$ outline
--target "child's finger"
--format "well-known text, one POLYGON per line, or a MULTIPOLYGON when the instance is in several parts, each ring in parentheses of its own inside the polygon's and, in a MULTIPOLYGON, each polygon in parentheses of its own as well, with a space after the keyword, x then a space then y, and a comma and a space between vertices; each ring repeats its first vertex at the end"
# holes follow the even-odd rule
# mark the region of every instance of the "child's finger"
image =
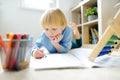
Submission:
POLYGON ((42 57, 41 56, 39 53, 35 53, 33 56, 38 59, 42 57))
POLYGON ((42 56, 40 57, 44 57, 45 56, 44 51, 43 49, 39 51, 39 54, 42 56))
POLYGON ((38 59, 43 58, 45 55, 43 51, 44 50, 37 50, 33 56, 38 59))
POLYGON ((62 34, 58 34, 56 37, 59 42, 62 38, 62 34))
POLYGON ((44 53, 44 49, 39 49, 41 50, 37 50, 39 51, 43 53, 44 53))

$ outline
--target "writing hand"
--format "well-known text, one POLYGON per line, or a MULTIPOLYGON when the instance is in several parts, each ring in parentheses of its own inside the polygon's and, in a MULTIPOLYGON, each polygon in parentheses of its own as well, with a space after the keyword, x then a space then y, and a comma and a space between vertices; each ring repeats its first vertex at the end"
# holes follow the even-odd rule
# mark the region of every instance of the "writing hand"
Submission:
POLYGON ((45 50, 35 50, 33 53, 33 57, 37 59, 43 58, 45 56, 44 51, 45 50))

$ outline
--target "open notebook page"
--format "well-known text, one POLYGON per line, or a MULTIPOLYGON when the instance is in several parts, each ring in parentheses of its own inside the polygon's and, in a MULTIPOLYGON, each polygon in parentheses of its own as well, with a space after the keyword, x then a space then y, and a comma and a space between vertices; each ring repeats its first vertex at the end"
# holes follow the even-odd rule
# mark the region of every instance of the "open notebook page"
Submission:
POLYGON ((88 49, 83 49, 79 48, 77 49, 73 49, 71 50, 67 53, 63 53, 59 54, 61 53, 53 54, 47 54, 47 57, 40 59, 36 59, 32 57, 31 56, 30 67, 31 67, 35 69, 46 69, 61 68, 89 68, 90 67, 91 68, 93 64, 91 64, 90 63, 92 62, 88 62, 84 61, 85 60, 85 58, 87 58, 89 53, 90 53, 90 50, 88 49), (88 67, 88 65, 86 67, 86 64, 90 64, 88 67), (77 56, 79 56, 79 59, 76 57, 77 56), (80 52, 81 55, 79 55, 80 52), (76 55, 76 56, 74 55, 75 53, 76 55), (82 57, 84 56, 84 58, 82 57), (83 61, 82 59, 83 59, 84 59, 83 61))
POLYGON ((98 65, 94 63, 90 61, 89 61, 88 57, 89 57, 92 51, 92 49, 86 48, 77 48, 70 51, 70 53, 78 59, 79 59, 80 63, 83 63, 86 67, 90 68, 96 65, 98 65))
POLYGON ((36 59, 32 57, 31 56, 30 67, 31 67, 35 69, 48 69, 63 68, 85 68, 84 64, 80 63, 80 62, 77 58, 72 55, 68 53, 64 54, 51 54, 47 55, 47 57, 40 59, 36 59))

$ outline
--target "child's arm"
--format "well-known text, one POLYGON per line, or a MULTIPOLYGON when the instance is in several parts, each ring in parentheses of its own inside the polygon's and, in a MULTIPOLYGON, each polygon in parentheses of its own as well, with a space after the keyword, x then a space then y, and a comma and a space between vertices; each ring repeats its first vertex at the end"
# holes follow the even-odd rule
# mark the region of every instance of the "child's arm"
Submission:
POLYGON ((51 40, 51 41, 53 45, 56 49, 58 52, 60 49, 60 44, 59 43, 63 37, 63 35, 61 34, 59 34, 52 39, 51 40))
POLYGON ((57 52, 60 53, 64 53, 68 52, 71 48, 72 40, 72 28, 71 27, 67 27, 63 32, 62 34, 62 38, 59 43, 55 43, 55 45, 53 45, 59 47, 59 49, 56 48, 57 52))

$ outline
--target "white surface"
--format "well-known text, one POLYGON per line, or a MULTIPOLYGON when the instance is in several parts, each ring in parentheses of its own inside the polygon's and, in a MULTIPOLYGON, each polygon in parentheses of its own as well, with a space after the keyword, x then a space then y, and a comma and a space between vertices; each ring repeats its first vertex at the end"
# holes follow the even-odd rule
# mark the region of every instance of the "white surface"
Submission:
POLYGON ((120 80, 120 67, 118 68, 99 68, 83 69, 63 69, 47 70, 38 70, 40 71, 36 70, 38 71, 29 68, 27 69, 16 72, 6 72, 0 73, 0 80, 120 80))
POLYGON ((30 64, 31 62, 30 67, 31 67, 35 69, 45 69, 60 68, 73 68, 71 67, 77 68, 81 66, 82 67, 84 67, 84 63, 83 65, 81 64, 80 63, 78 59, 72 55, 70 54, 50 54, 52 55, 47 55, 47 57, 40 59, 36 59, 32 57, 31 56, 31 60, 30 64))
MULTIPOLYGON (((47 54, 47 57, 45 57, 41 59, 36 59, 32 57, 31 56, 30 66, 31 68, 38 69, 48 69, 63 68, 85 68, 100 67, 120 67, 120 56, 112 56, 106 55, 97 57, 94 62, 89 61, 88 58, 92 51, 92 49, 84 48, 79 48, 77 49, 73 49, 68 52, 69 53, 65 53, 59 54, 60 53, 54 54, 47 54)), ((114 52, 110 54, 115 54, 115 52, 114 52)))
POLYGON ((5 71, 0 73, 0 80, 120 80, 120 67, 113 67, 109 68, 95 68, 79 69, 60 69, 44 70, 36 70, 32 68, 28 68, 20 71, 5 71))
POLYGON ((120 68, 120 56, 115 56, 106 55, 98 57, 95 59, 95 63, 97 63, 101 66, 106 67, 113 67, 117 66, 118 67, 119 66, 120 68))
POLYGON ((44 69, 59 68, 91 68, 93 66, 92 62, 89 61, 88 58, 89 55, 92 50, 90 49, 91 50, 87 49, 82 48, 78 49, 75 49, 71 50, 67 53, 63 53, 59 54, 61 53, 53 54, 49 54, 45 55, 48 56, 41 59, 36 59, 32 57, 31 56, 30 67, 31 67, 35 69, 44 69))

